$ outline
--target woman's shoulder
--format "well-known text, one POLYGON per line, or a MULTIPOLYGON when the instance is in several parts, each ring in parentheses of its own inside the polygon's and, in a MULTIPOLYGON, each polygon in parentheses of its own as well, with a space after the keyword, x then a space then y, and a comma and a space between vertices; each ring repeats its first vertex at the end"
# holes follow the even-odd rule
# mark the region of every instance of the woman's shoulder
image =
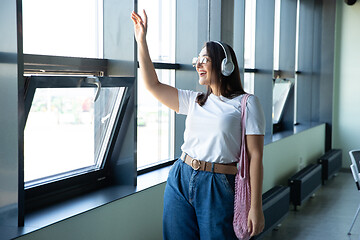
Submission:
POLYGON ((245 94, 241 94, 231 99, 233 101, 237 103, 241 104, 242 101, 245 96, 248 95, 247 102, 247 104, 252 104, 259 101, 257 96, 256 96, 252 94, 244 93, 245 94))
MULTIPOLYGON (((249 109, 258 109, 260 108, 261 110, 261 107, 259 99, 256 95, 251 94, 247 94, 249 95, 247 100, 246 107, 249 109)), ((246 94, 241 95, 244 97, 246 94)))
POLYGON ((256 109, 261 109, 260 101, 259 101, 258 97, 252 94, 250 94, 244 93, 231 99, 233 105, 240 111, 241 111, 241 104, 243 99, 247 94, 248 96, 246 103, 246 108, 252 112, 256 109))
MULTIPOLYGON (((259 102, 259 100, 257 96, 252 94, 248 94, 249 96, 247 102, 250 103, 254 103, 259 102)), ((245 95, 247 94, 242 94, 245 95)))
POLYGON ((178 91, 179 101, 192 102, 194 102, 195 101, 197 96, 202 93, 200 92, 198 92, 193 90, 189 90, 179 89, 178 87, 178 91))

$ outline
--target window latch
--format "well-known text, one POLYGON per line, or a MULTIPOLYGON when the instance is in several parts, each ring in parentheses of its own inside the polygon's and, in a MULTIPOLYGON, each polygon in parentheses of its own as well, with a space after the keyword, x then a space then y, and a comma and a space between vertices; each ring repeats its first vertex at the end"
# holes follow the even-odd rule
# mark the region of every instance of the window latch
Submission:
POLYGON ((100 94, 101 88, 101 82, 100 82, 98 77, 94 76, 90 76, 92 77, 86 77, 84 81, 89 84, 93 84, 97 86, 97 90, 95 94, 95 98, 94 98, 93 102, 97 102, 96 101, 98 98, 100 94))

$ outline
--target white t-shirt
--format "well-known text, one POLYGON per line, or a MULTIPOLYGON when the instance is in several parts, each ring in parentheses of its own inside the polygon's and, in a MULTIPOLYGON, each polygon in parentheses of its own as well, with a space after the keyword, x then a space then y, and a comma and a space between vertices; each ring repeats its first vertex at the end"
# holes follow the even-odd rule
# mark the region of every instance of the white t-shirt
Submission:
MULTIPOLYGON (((196 102, 196 98, 199 93, 189 90, 182 90, 178 89, 179 105, 179 114, 187 115, 186 122, 186 126, 184 134, 184 142, 181 149, 193 158, 209 162, 224 163, 230 163, 238 161, 240 155, 241 135, 241 100, 244 95, 230 99, 212 94, 208 98, 205 104, 201 106, 196 102)), ((263 111, 259 101, 256 96, 251 95, 247 100, 246 135, 265 135, 265 119, 263 111)))

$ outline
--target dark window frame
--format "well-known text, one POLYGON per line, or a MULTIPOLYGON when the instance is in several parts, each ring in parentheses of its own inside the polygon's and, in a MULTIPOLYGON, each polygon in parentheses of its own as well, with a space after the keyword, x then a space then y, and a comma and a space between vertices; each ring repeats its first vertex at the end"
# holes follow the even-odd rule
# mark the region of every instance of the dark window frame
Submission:
POLYGON ((25 196, 24 202, 25 210, 25 214, 46 206, 98 189, 114 184, 115 181, 113 175, 111 155, 115 147, 122 143, 116 143, 121 126, 127 121, 125 115, 134 109, 128 106, 134 103, 129 98, 134 98, 133 94, 134 90, 135 77, 108 77, 103 75, 107 72, 107 59, 99 59, 35 55, 24 54, 24 61, 25 93, 24 99, 25 101, 25 121, 29 113, 36 88, 63 88, 86 87, 95 87, 94 85, 87 83, 84 79, 89 76, 97 76, 103 87, 125 87, 122 99, 111 134, 106 152, 104 156, 104 165, 101 169, 87 168, 70 171, 68 175, 62 173, 65 177, 33 186, 24 188, 25 196))

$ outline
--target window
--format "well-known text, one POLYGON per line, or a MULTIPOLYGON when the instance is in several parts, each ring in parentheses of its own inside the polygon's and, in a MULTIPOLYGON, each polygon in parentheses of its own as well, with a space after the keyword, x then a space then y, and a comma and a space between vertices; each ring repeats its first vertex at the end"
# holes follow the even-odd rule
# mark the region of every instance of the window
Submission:
POLYGON ((280 14, 281 0, 275 0, 274 20, 274 61, 274 67, 273 65, 274 70, 279 70, 279 55, 280 31, 280 14))
MULTIPOLYGON (((174 159, 174 112, 161 104, 144 88, 140 73, 138 75, 138 90, 137 143, 137 165, 139 171, 155 165, 174 159)), ((142 13, 142 9, 146 9, 149 19, 147 40, 152 61, 155 62, 155 66, 159 81, 175 87, 175 74, 176 64, 173 64, 175 60, 175 0, 167 1, 160 0, 154 1, 138 0, 138 12, 142 13)))
POLYGON ((249 93, 254 93, 254 73, 248 72, 245 71, 244 74, 244 90, 249 93))
POLYGON ((298 47, 299 29, 299 1, 286 1, 276 0, 274 7, 274 68, 274 74, 273 103, 272 108, 273 106, 273 132, 275 133, 279 131, 293 131, 295 122, 297 96, 294 90, 296 87, 296 77, 298 56, 297 52, 298 47))
MULTIPOLYGON (((29 187, 35 184, 39 184, 83 172, 97 170, 103 167, 105 153, 109 144, 111 134, 124 92, 124 87, 118 87, 102 88, 98 98, 95 100, 97 88, 73 88, 37 88, 32 102, 26 125, 24 134, 25 186, 29 187)), ((51 81, 50 77, 47 81, 51 81)))
POLYGON ((62 56, 97 58, 103 58, 103 53, 102 43, 103 35, 103 6, 103 0, 54 0, 50 1, 44 0, 23 0, 23 45, 24 53, 29 54, 51 55, 62 56))
MULTIPOLYGON (((174 154, 173 153, 174 145, 173 147, 174 131, 174 112, 159 102, 146 90, 141 82, 139 82, 138 89, 138 121, 137 160, 137 165, 139 169, 153 164, 172 159, 174 154)), ((156 70, 160 82, 162 82, 170 85, 174 85, 175 74, 174 70, 160 69, 156 70)), ((140 79, 141 75, 139 75, 140 79)))
POLYGON ((287 80, 276 79, 274 84, 273 91, 273 103, 272 116, 273 124, 277 124, 280 122, 286 102, 293 84, 291 81, 287 80))
POLYGON ((24 134, 24 152, 25 188, 29 189, 69 178, 83 175, 87 173, 104 171, 105 164, 111 153, 111 147, 117 136, 116 132, 123 121, 123 116, 131 93, 130 89, 134 78, 122 78, 70 76, 44 76, 31 76, 27 78, 28 86, 25 101, 25 110, 27 114, 27 119, 24 134), (98 86, 94 87, 95 82, 98 86))
POLYGON ((138 12, 142 15, 142 10, 145 9, 149 19, 148 26, 147 41, 149 48, 150 54, 152 61, 157 62, 162 62, 173 63, 175 60, 175 31, 176 27, 175 22, 175 0, 170 0, 166 1, 158 0, 149 1, 145 0, 138 0, 138 12))
MULTIPOLYGON (((112 184, 129 184, 134 186, 133 177, 118 179, 122 172, 135 167, 135 147, 131 146, 124 151, 122 147, 125 137, 135 140, 134 99, 134 89, 135 77, 117 71, 114 75, 111 71, 119 65, 119 58, 104 59, 104 46, 107 51, 123 51, 123 62, 133 62, 133 47, 113 44, 107 35, 103 34, 105 27, 109 32, 114 30, 103 24, 104 20, 123 15, 125 10, 113 12, 103 0, 50 1, 38 0, 23 0, 23 24, 25 95, 24 158, 25 211, 30 211, 47 204, 112 184), (121 170, 116 167, 124 163, 121 170)), ((122 24, 122 31, 129 32, 130 20, 128 24, 122 24)), ((122 36, 122 41, 133 40, 133 34, 128 36, 122 36)), ((133 7, 135 3, 126 3, 129 7, 133 7)), ((115 23, 111 27, 118 27, 115 23)))
POLYGON ((35 0, 23 1, 23 48, 25 54, 38 54, 26 56, 25 73, 28 79, 26 102, 28 116, 24 131, 24 179, 26 188, 33 187, 82 173, 97 170, 103 167, 105 154, 109 144, 110 134, 114 126, 125 88, 118 86, 111 88, 89 87, 89 80, 97 80, 97 84, 101 84, 98 78, 88 76, 95 75, 103 75, 104 71, 92 71, 101 62, 93 62, 87 71, 78 71, 79 65, 74 57, 102 58, 102 41, 103 35, 102 24, 102 0, 53 1, 35 0), (65 77, 65 75, 90 75, 83 77, 65 77), (64 76, 55 78, 51 76, 52 74, 64 76), (67 58, 60 58, 54 56, 67 56, 67 58), (34 77, 39 74, 43 77, 34 77), (43 65, 38 65, 39 61, 43 65), (63 83, 68 83, 67 87, 63 83))
POLYGON ((244 44, 244 67, 247 68, 254 68, 255 66, 255 37, 256 15, 256 1, 246 0, 245 3, 245 32, 244 37, 245 35, 244 44))
POLYGON ((244 37, 245 35, 244 44, 244 66, 245 70, 244 75, 244 90, 249 93, 254 93, 254 73, 248 71, 249 69, 253 70, 255 67, 255 37, 256 15, 256 1, 246 0, 245 3, 245 32, 244 37))

